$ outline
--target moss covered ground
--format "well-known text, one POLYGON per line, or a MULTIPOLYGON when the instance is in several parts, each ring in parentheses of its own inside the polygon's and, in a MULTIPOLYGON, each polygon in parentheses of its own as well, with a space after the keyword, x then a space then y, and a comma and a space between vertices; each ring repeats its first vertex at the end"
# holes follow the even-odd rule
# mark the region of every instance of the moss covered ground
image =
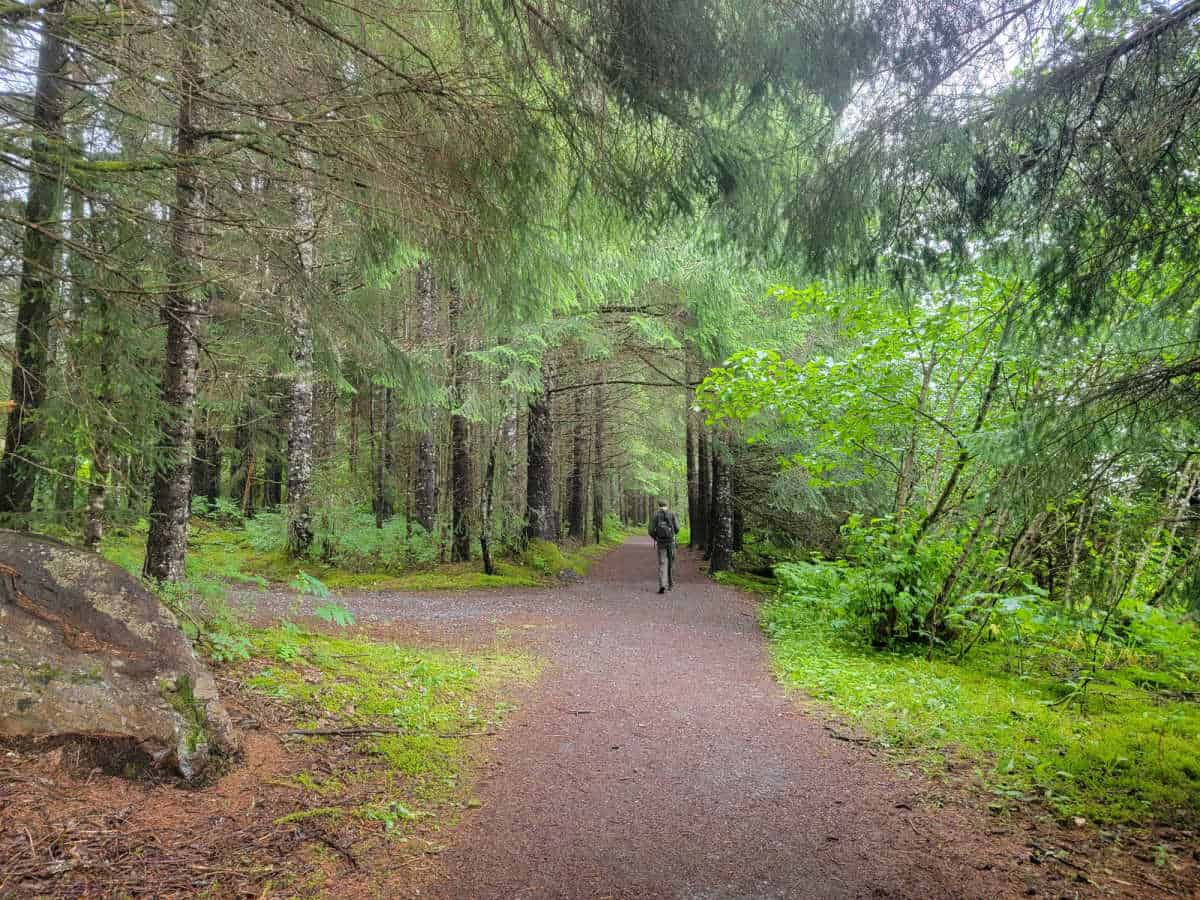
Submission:
POLYGON ((351 818, 380 826, 387 833, 398 834, 426 818, 439 825, 449 811, 472 805, 468 763, 474 740, 492 735, 511 706, 503 699, 516 685, 530 681, 537 673, 537 661, 525 655, 497 650, 474 654, 404 647, 352 634, 316 634, 287 624, 251 633, 252 657, 232 670, 249 690, 283 704, 289 711, 291 731, 326 730, 328 735, 291 735, 297 749, 321 747, 322 770, 292 774, 289 781, 310 797, 304 808, 285 817, 351 818))
MULTIPOLYGON (((611 534, 600 543, 575 547, 534 540, 520 557, 496 559, 495 574, 484 574, 481 561, 388 567, 360 571, 291 558, 279 549, 263 549, 251 530, 238 527, 222 527, 201 519, 193 519, 189 530, 188 577, 193 583, 216 582, 260 585, 293 583, 300 571, 319 580, 331 590, 425 591, 536 587, 554 582, 564 571, 585 574, 592 562, 624 540, 624 534, 611 534)), ((147 531, 143 522, 136 527, 112 530, 100 548, 104 556, 135 574, 141 573, 147 531)))
MULTIPOLYGON (((945 769, 948 761, 967 765, 989 794, 989 806, 996 812, 1023 802, 1038 801, 1060 818, 1082 817, 1098 824, 1187 824, 1200 815, 1200 709, 1194 702, 1145 690, 1131 676, 1136 670, 1114 668, 1087 682, 1027 666, 1018 672, 1001 648, 984 648, 960 662, 915 651, 880 651, 847 639, 832 623, 827 607, 782 594, 763 604, 761 618, 781 680, 846 717, 882 746, 914 760, 933 773, 945 769)), ((761 583, 740 586, 764 589, 761 583)))

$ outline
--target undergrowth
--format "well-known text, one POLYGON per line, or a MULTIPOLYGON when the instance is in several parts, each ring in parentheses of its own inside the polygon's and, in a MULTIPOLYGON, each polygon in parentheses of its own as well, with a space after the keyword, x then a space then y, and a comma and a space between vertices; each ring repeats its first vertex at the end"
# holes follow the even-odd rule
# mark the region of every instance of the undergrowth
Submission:
MULTIPOLYGON (((186 568, 188 591, 201 594, 227 583, 255 585, 288 584, 311 577, 332 590, 420 591, 534 587, 549 584, 568 571, 584 575, 593 561, 623 540, 626 533, 618 529, 606 530, 602 543, 575 547, 534 540, 517 558, 496 559, 494 575, 485 574, 479 561, 439 564, 432 561, 432 546, 424 532, 415 533, 419 551, 413 549, 412 534, 399 517, 379 530, 360 522, 343 536, 335 565, 315 559, 290 559, 284 551, 286 536, 281 515, 262 513, 247 521, 224 522, 209 518, 193 518, 190 524, 186 568), (351 551, 352 541, 358 542, 359 551, 351 551)), ((101 547, 102 555, 136 575, 140 574, 145 552, 146 524, 144 520, 132 527, 111 530, 101 547)))
POLYGON ((928 764, 955 757, 972 763, 994 797, 993 809, 1034 798, 1062 816, 1082 816, 1100 823, 1140 823, 1193 820, 1200 811, 1200 710, 1179 692, 1193 683, 1189 664, 1138 650, 1139 641, 1126 636, 1100 644, 1096 669, 1087 667, 1089 641, 1079 637, 1072 656, 1070 634, 1056 634, 1053 653, 1031 650, 1029 628, 1008 635, 1000 624, 960 660, 945 651, 930 653, 916 646, 872 649, 847 607, 845 567, 834 564, 798 564, 779 567, 781 591, 762 607, 761 615, 782 679, 854 720, 885 747, 914 752, 928 764))

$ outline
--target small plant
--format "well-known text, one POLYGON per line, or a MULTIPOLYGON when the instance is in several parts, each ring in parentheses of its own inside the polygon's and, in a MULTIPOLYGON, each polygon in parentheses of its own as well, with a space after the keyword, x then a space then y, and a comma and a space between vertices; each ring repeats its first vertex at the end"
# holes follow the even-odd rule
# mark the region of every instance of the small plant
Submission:
POLYGON ((343 606, 336 603, 329 603, 314 609, 314 614, 324 622, 341 627, 351 626, 355 624, 355 618, 352 612, 343 606))
POLYGON ((292 622, 284 620, 276 630, 277 639, 273 643, 271 649, 275 657, 283 662, 293 662, 302 655, 301 643, 304 638, 304 632, 292 622))
POLYGON ((230 499, 223 497, 219 497, 210 502, 205 496, 193 496, 191 503, 191 516, 211 521, 226 527, 241 527, 244 523, 244 516, 240 507, 230 499))
POLYGON ((400 827, 403 823, 413 821, 425 814, 412 811, 400 801, 392 801, 392 802, 369 807, 362 814, 365 819, 383 823, 387 831, 393 831, 400 827))
POLYGON ((215 663, 244 661, 251 656, 251 641, 244 633, 233 633, 219 630, 207 632, 206 637, 207 643, 207 654, 215 663))
POLYGON ((164 606, 174 614, 184 632, 202 653, 215 662, 235 662, 249 658, 251 647, 244 622, 227 603, 224 588, 218 583, 204 579, 192 579, 182 582, 152 583, 150 586, 164 606))
POLYGON ((300 593, 323 599, 330 597, 332 593, 328 587, 319 579, 303 571, 298 571, 289 586, 300 593))

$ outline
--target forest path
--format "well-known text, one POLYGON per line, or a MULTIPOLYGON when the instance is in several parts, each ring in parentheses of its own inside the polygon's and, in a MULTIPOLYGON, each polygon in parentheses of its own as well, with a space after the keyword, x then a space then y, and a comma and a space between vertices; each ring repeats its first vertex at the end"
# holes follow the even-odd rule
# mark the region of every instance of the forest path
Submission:
MULTIPOLYGON (((705 578, 694 555, 680 552, 678 585, 667 595, 656 594, 653 549, 641 538, 631 540, 597 563, 586 580, 559 588, 505 594, 457 594, 436 598, 355 594, 341 598, 363 619, 442 643, 479 645, 493 639, 527 641, 549 664, 489 750, 474 790, 483 806, 466 812, 418 895, 449 898, 668 898, 1005 897, 1025 894, 1028 853, 1014 836, 998 835, 995 820, 959 805, 931 809, 919 799, 931 785, 917 776, 908 777, 834 734, 777 684, 754 616, 755 600, 705 578)), ((1079 886, 1061 881, 1052 896, 1077 896, 1079 886)))

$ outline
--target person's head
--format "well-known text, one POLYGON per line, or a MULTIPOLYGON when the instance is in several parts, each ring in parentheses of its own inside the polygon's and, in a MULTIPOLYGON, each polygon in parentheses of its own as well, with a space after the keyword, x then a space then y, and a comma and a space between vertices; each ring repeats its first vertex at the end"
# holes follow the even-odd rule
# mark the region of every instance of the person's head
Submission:
POLYGON ((658 505, 659 509, 663 510, 667 509, 668 503, 664 500, 659 500, 658 505))

